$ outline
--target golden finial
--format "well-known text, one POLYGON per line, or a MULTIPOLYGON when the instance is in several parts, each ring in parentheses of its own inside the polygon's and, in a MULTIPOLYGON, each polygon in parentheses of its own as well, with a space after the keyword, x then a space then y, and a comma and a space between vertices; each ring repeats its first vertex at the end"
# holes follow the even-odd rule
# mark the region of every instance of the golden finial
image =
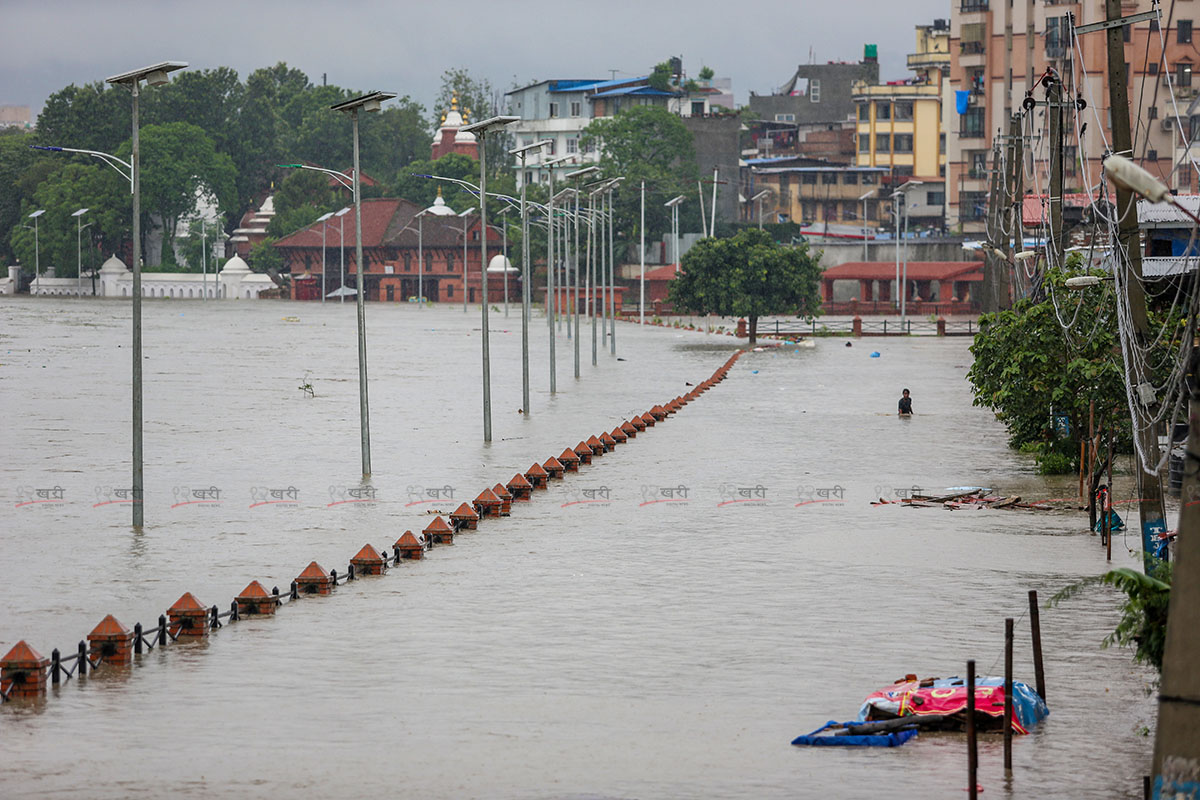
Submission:
POLYGON ((452 93, 451 106, 452 110, 457 110, 457 106, 458 102, 456 93, 452 93))
POLYGON ((437 192, 437 197, 441 198, 442 196, 442 187, 438 185, 437 192))
POLYGON ((444 111, 441 115, 441 124, 444 125, 446 121, 447 116, 445 112, 444 111))
POLYGON ((470 108, 465 108, 463 116, 464 122, 468 123, 470 122, 471 110, 470 108))

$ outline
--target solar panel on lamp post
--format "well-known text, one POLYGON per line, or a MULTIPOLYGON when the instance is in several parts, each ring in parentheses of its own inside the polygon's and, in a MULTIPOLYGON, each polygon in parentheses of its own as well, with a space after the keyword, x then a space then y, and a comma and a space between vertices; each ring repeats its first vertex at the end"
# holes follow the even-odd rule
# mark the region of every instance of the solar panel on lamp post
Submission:
POLYGON ((132 194, 132 268, 133 272, 132 311, 132 434, 133 438, 132 457, 132 525, 139 530, 144 524, 143 416, 142 395, 141 279, 140 172, 139 104, 140 84, 144 80, 151 86, 161 86, 168 82, 167 73, 187 67, 186 62, 167 61, 115 75, 106 79, 106 83, 129 86, 132 97, 132 145, 129 165, 132 194))

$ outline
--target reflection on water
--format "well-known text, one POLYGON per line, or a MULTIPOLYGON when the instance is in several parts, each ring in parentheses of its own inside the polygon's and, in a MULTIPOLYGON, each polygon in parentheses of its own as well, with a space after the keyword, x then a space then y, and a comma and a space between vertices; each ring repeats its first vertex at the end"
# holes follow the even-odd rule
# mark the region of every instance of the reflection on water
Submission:
MULTIPOLYGON (((1032 680, 1025 598, 1106 569, 1101 550, 1076 515, 870 506, 882 491, 981 484, 1028 498, 1062 496, 1071 482, 1048 483, 1004 445, 1004 432, 988 413, 969 404, 967 339, 928 339, 847 348, 837 339, 743 357, 725 382, 674 417, 512 511, 417 562, 216 632, 210 640, 148 652, 125 674, 69 682, 42 704, 0 710, 5 763, 0 791, 100 797, 277 797, 294 790, 353 785, 357 794, 432 797, 961 797, 967 764, 961 736, 929 736, 891 752, 800 750, 787 742, 829 719, 852 717, 865 694, 910 672, 946 677, 975 657, 982 675, 1001 670, 1004 616, 1017 617, 1017 676, 1032 680), (902 387, 911 388, 917 415, 901 424, 891 412, 902 387), (646 487, 687 489, 668 503, 645 503, 646 487), (729 487, 761 489, 752 502, 726 503, 729 487), (607 503, 571 503, 585 491, 602 489, 607 503)), ((387 548, 401 533, 539 462, 708 376, 736 346, 731 338, 622 325, 619 362, 606 355, 574 381, 566 338, 559 341, 559 395, 549 397, 544 319, 532 327, 533 415, 520 415, 520 319, 492 316, 494 442, 481 443, 478 312, 369 306, 374 501, 338 502, 360 482, 354 307, 277 303, 146 303, 146 530, 130 532, 128 505, 105 502, 104 489, 128 486, 128 307, 115 303, 19 300, 0 304, 0 413, 6 419, 0 514, 0 649, 24 637, 39 649, 68 651, 107 613, 149 626, 184 590, 223 608, 252 578, 283 589, 311 559, 340 570, 365 542, 387 548), (62 501, 18 508, 18 487, 63 489, 62 501), (215 502, 180 502, 198 489, 218 489, 215 502)), ((1136 797, 1151 754, 1149 676, 1122 651, 1098 647, 1116 619, 1114 595, 1096 592, 1042 614, 1051 718, 1034 735, 1016 741, 1012 787, 1002 780, 1000 739, 982 740, 981 781, 989 792, 1011 796, 1136 797)))

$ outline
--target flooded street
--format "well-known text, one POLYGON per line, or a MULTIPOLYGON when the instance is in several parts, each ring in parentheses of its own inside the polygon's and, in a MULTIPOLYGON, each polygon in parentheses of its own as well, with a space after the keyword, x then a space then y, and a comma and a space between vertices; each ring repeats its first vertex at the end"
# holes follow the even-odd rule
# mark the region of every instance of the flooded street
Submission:
MULTIPOLYGON (((963 736, 925 735, 899 749, 791 748, 789 740, 832 719, 852 719, 866 694, 907 674, 954 676, 974 657, 981 675, 1003 674, 1004 617, 1017 617, 1016 678, 1033 682, 1026 601, 1108 568, 1084 514, 916 509, 869 504, 902 488, 981 485, 1034 500, 1074 492, 1070 481, 1036 476, 1031 458, 1007 449, 1005 431, 990 412, 970 405, 968 338, 818 339, 815 347, 746 354, 723 382, 668 420, 522 505, 415 562, 215 632, 205 641, 153 650, 128 670, 106 669, 51 690, 46 700, 0 708, 0 797, 273 797, 309 790, 419 798, 965 797, 967 759, 963 736), (916 417, 899 421, 893 412, 902 387, 912 389, 916 417), (664 487, 685 487, 686 501, 652 503, 664 487), (739 487, 761 487, 761 502, 730 502, 739 487), (840 488, 842 503, 804 502, 840 488)), ((492 315, 493 443, 482 444, 479 309, 367 305, 374 503, 342 503, 361 482, 354 305, 271 302, 147 302, 144 308, 146 529, 131 532, 129 505, 112 502, 130 479, 129 306, 116 302, 4 298, 0 305, 0 566, 0 653, 23 638, 47 656, 56 646, 66 654, 107 614, 149 627, 185 590, 222 609, 253 578, 282 590, 313 559, 340 572, 364 542, 383 548, 483 490, 708 378, 739 345, 733 337, 619 324, 617 361, 603 348, 593 369, 589 325, 582 325, 582 379, 573 379, 570 341, 558 338, 558 395, 548 395, 546 320, 536 315, 531 329, 533 416, 521 416, 520 313, 492 315), (219 488, 219 504, 186 503, 194 488, 219 488), (295 489, 295 504, 260 504, 272 491, 295 489), (59 503, 26 503, 51 486, 63 488, 59 503)), ((1000 737, 981 737, 980 780, 989 797, 1139 798, 1153 747, 1152 675, 1121 650, 1100 648, 1117 619, 1118 597, 1095 589, 1041 615, 1050 717, 1034 734, 1014 741, 1014 778, 1004 781, 1000 737)), ((1113 566, 1138 565, 1116 538, 1113 566)))

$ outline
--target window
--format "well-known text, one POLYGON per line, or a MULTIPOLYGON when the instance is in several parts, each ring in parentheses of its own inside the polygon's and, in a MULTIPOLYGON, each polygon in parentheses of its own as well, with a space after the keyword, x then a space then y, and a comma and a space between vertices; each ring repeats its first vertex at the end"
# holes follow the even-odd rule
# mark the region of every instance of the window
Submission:
POLYGON ((786 122, 788 123, 795 122, 795 113, 775 113, 775 122, 786 122))
POLYGON ((704 101, 691 101, 691 116, 702 116, 705 114, 704 101))
POLYGON ((1184 20, 1182 19, 1177 22, 1177 42, 1180 44, 1188 44, 1192 42, 1192 20, 1184 20))
POLYGON ((870 152, 870 135, 865 133, 858 134, 858 153, 867 154, 870 152))
POLYGON ((877 153, 890 153, 891 149, 890 134, 876 134, 876 143, 875 148, 877 153))
POLYGON ((929 191, 927 194, 927 205, 932 206, 942 206, 945 202, 945 195, 944 191, 929 191))
POLYGON ((810 222, 815 221, 816 215, 816 205, 815 201, 804 201, 802 204, 802 217, 803 221, 810 222))
POLYGON ((960 197, 960 219, 966 221, 984 219, 986 215, 988 196, 986 192, 961 192, 960 197))
POLYGON ((960 116, 960 138, 982 138, 984 134, 985 117, 984 115, 985 109, 981 107, 972 107, 967 109, 966 113, 960 116))
POLYGON ((1155 106, 1151 106, 1147 108, 1147 117, 1150 121, 1158 118, 1158 108, 1155 106))
POLYGON ((944 132, 939 135, 939 154, 944 155, 946 154, 946 135, 944 132))
POLYGON ((570 113, 571 117, 581 117, 581 101, 570 101, 570 113))
POLYGON ((404 252, 402 256, 404 264, 404 272, 411 272, 412 260, 412 254, 408 252, 404 252))
POLYGON ((446 294, 447 298, 454 298, 454 288, 453 284, 447 284, 446 294))
POLYGON ((981 178, 985 177, 988 169, 987 161, 988 157, 987 151, 977 151, 970 154, 970 165, 968 178, 981 178))
POLYGON ((811 103, 820 103, 820 92, 821 88, 819 79, 811 79, 809 87, 809 98, 811 103))
POLYGON ((534 182, 533 171, 525 171, 524 184, 531 184, 534 182))
POLYGON ((864 172, 861 176, 861 183, 864 185, 873 185, 877 183, 877 177, 875 173, 869 172, 864 172))
POLYGON ((593 140, 589 139, 584 141, 583 146, 583 153, 592 153, 595 148, 595 144, 593 140))
POLYGON ((894 119, 908 121, 913 119, 913 110, 914 106, 912 101, 896 101, 894 105, 894 119))
POLYGON ((913 150, 913 136, 910 134, 896 134, 894 138, 894 151, 898 153, 911 153, 913 150))
POLYGON ((827 185, 836 185, 838 181, 836 172, 821 172, 821 183, 827 185))
POLYGON ((554 156, 556 154, 557 138, 552 138, 546 141, 550 142, 546 147, 546 155, 550 156, 554 156))
POLYGON ((858 173, 852 172, 847 172, 843 174, 843 181, 845 185, 857 185, 858 181, 858 173))
MULTIPOLYGON (((865 122, 869 121, 869 105, 866 103, 860 103, 857 107, 857 119, 861 122, 865 122)), ((779 115, 776 116, 778 122, 779 115)))
POLYGON ((837 204, 833 202, 823 203, 822 213, 824 222, 833 222, 838 219, 837 210, 837 204))
POLYGON ((867 220, 872 221, 876 221, 878 217, 878 201, 874 202, 869 202, 866 204, 867 216, 867 220))
POLYGON ((555 118, 559 116, 558 110, 560 105, 556 102, 549 102, 549 118, 555 118))
POLYGON ((578 153, 578 138, 572 137, 566 139, 566 154, 572 155, 578 153))
POLYGON ((454 270, 455 259, 453 251, 447 253, 446 260, 446 271, 451 274, 454 270))
POLYGON ((801 174, 801 184, 814 185, 817 183, 817 173, 813 172, 807 172, 801 174))
POLYGON ((877 121, 885 121, 891 119, 891 106, 890 102, 885 101, 875 102, 875 117, 877 121))
POLYGON ((1160 29, 1159 19, 1154 18, 1149 21, 1149 28, 1151 32, 1158 32, 1160 29))
POLYGON ((1150 76, 1155 76, 1159 74, 1159 62, 1152 62, 1147 65, 1147 71, 1150 76))
POLYGON ((1192 65, 1189 63, 1180 63, 1176 65, 1176 85, 1183 88, 1191 87, 1192 83, 1192 65))

